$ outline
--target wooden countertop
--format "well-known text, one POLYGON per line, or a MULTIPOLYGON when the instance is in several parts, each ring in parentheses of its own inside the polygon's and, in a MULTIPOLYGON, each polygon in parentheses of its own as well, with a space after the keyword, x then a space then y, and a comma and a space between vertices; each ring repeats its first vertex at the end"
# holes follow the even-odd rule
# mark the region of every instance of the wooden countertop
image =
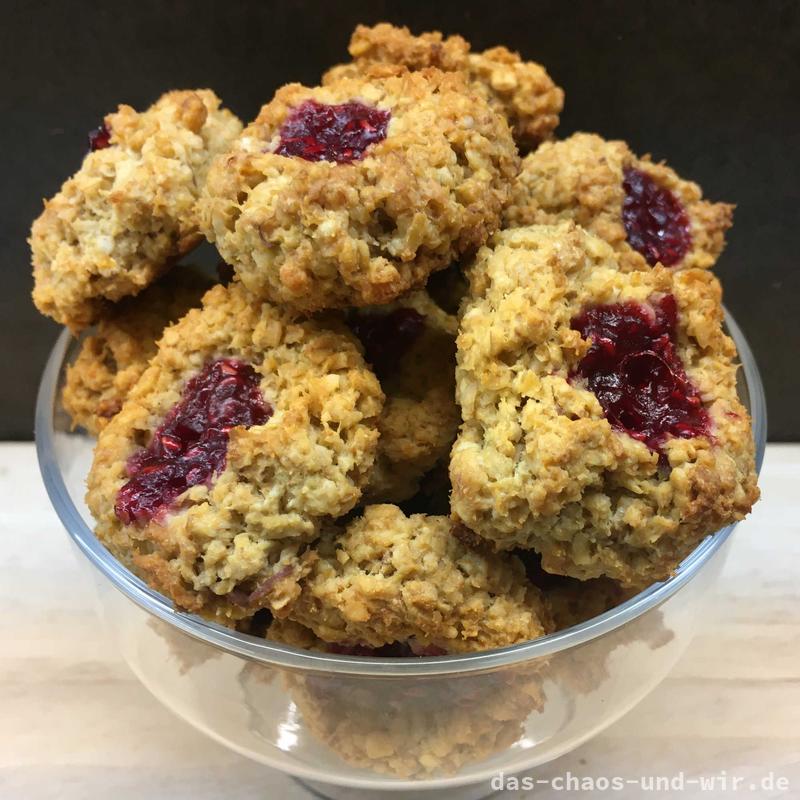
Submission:
MULTIPOLYGON (((264 798, 306 799, 313 796, 287 776, 243 758, 208 739, 171 714, 143 688, 109 644, 94 611, 93 590, 85 581, 40 481, 33 444, 0 444, 0 532, 2 536, 0 598, 6 611, 0 622, 0 694, 0 796, 3 800, 189 798, 193 800, 264 798)), ((800 445, 770 445, 761 481, 763 498, 752 516, 739 527, 712 606, 688 651, 665 682, 629 714, 591 742, 536 771, 539 780, 561 775, 596 776, 685 775, 688 779, 725 772, 745 779, 738 793, 710 792, 692 784, 673 797, 800 798, 800 445), (781 788, 778 778, 787 780, 790 788, 781 788)), ((611 793, 579 795, 639 799, 642 791, 637 787, 611 793)), ((568 793, 540 785, 529 796, 563 799, 568 793)))

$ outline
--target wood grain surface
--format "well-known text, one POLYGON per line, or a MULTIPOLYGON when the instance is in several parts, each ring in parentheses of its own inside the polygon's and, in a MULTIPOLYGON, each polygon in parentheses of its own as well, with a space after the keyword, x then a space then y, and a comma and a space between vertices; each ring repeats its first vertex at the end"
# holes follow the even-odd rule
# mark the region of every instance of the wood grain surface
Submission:
MULTIPOLYGON (((94 598, 42 487, 32 444, 1 444, 0 449, 0 601, 6 610, 0 619, 0 796, 3 800, 187 798, 194 800, 304 799, 312 796, 290 778, 231 753, 173 716, 144 689, 108 643, 93 609, 94 598)), ((689 780, 722 773, 746 779, 739 792, 710 792, 690 783, 681 793, 642 793, 638 787, 596 796, 706 798, 711 797, 800 798, 800 523, 797 516, 800 475, 800 445, 771 445, 762 475, 763 499, 751 517, 738 528, 728 562, 700 631, 670 677, 634 710, 587 745, 537 770, 536 779, 547 780, 560 776, 638 776, 683 774, 689 780), (776 778, 788 780, 789 788, 776 788, 776 778)), ((539 785, 532 793, 509 793, 509 797, 564 798, 568 793, 539 785)))

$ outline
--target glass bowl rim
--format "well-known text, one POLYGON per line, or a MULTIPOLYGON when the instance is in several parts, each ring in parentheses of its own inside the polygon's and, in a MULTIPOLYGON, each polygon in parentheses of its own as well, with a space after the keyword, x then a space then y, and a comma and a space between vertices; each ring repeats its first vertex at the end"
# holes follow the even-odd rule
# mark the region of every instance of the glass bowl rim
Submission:
MULTIPOLYGON (((664 602, 692 579, 729 537, 736 524, 728 526, 705 538, 680 565, 670 579, 653 585, 621 605, 574 627, 537 639, 496 650, 436 657, 408 658, 380 658, 319 653, 300 649, 234 631, 191 614, 176 610, 172 602, 148 586, 115 559, 96 538, 70 497, 55 455, 54 413, 60 374, 72 337, 66 328, 60 334, 49 356, 38 391, 35 415, 35 441, 41 475, 50 501, 72 541, 93 566, 120 591, 141 608, 192 638, 244 659, 286 669, 374 677, 451 676, 513 665, 548 656, 600 637, 630 622, 664 602)), ((765 452, 767 428, 766 401, 763 386, 753 354, 739 326, 726 309, 725 324, 737 347, 747 391, 756 453, 756 471, 760 472, 765 452)))

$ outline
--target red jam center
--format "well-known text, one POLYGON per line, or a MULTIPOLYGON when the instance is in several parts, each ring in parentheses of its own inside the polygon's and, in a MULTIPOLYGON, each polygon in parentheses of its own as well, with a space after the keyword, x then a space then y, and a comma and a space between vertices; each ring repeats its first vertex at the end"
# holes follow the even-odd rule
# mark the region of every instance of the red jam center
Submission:
POLYGON ((309 99, 293 110, 280 129, 280 141, 274 153, 285 156, 298 156, 309 161, 330 161, 338 163, 348 163, 362 159, 368 146, 381 142, 386 138, 388 124, 391 116, 390 112, 371 107, 358 102, 352 102, 336 105, 325 105, 309 99))
POLYGON ((584 378, 588 387, 597 397, 607 418, 614 427, 645 443, 650 449, 659 452, 667 437, 691 438, 709 433, 710 421, 697 390, 688 379, 674 345, 677 308, 673 295, 667 295, 648 304, 630 302, 589 307, 572 320, 572 328, 580 332, 581 336, 592 341, 591 347, 569 378, 584 378))
POLYGON ((651 266, 659 262, 666 266, 674 265, 684 258, 691 245, 690 221, 684 207, 671 191, 661 186, 648 173, 632 168, 626 168, 624 172, 623 187, 625 194, 622 215, 628 243, 645 258, 651 266))
POLYGON ((92 152, 110 147, 110 142, 111 132, 104 123, 97 128, 89 132, 88 136, 90 152, 92 152))
POLYGON ((124 524, 144 524, 160 515, 185 491, 195 485, 208 484, 225 466, 230 430, 237 426, 248 427, 265 423, 274 412, 261 395, 258 376, 252 366, 233 359, 219 359, 208 364, 186 384, 180 401, 170 410, 161 426, 155 431, 150 445, 134 454, 126 466, 130 480, 119 490, 115 506, 115 514, 124 524))
POLYGON ((366 359, 380 379, 387 376, 400 358, 407 352, 425 329, 425 317, 414 309, 402 307, 387 313, 363 312, 354 312, 350 315, 349 322, 350 327, 364 346, 366 359))

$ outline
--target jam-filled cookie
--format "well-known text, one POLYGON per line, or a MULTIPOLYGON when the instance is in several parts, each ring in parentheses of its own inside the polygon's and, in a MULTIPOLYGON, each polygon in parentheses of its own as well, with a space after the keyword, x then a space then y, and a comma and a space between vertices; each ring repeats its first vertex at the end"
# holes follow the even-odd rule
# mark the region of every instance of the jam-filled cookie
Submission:
POLYGON ((100 434, 88 482, 88 503, 95 519, 97 536, 120 560, 185 609, 225 621, 247 618, 261 608, 279 609, 297 594, 297 582, 316 557, 307 548, 326 519, 344 514, 357 504, 373 466, 378 440, 377 422, 384 398, 352 335, 331 331, 311 322, 298 322, 273 306, 254 299, 239 283, 209 290, 202 304, 164 332, 156 353, 120 411, 100 434))
POLYGON ((680 178, 666 163, 655 163, 648 157, 638 158, 623 141, 606 141, 594 134, 578 133, 563 141, 546 143, 524 159, 505 216, 506 227, 556 223, 569 219, 610 244, 618 252, 620 267, 630 269, 658 263, 673 268, 710 268, 716 262, 725 244, 725 233, 732 223, 733 205, 704 200, 699 185, 680 178))
POLYGON ((544 570, 584 579, 605 576, 636 586, 665 578, 704 536, 745 516, 758 496, 749 416, 736 395, 736 347, 722 329, 721 288, 709 270, 656 267, 626 272, 619 269, 619 255, 605 242, 570 223, 505 230, 480 252, 470 272, 475 292, 464 313, 457 342, 457 396, 464 422, 451 454, 452 511, 463 524, 501 549, 532 548, 541 553, 544 570))
POLYGON ((90 137, 91 149, 77 173, 66 181, 33 224, 30 238, 35 282, 32 299, 41 312, 77 331, 100 318, 110 302, 138 293, 165 272, 177 259, 201 242, 196 202, 212 158, 227 149, 242 127, 235 115, 220 107, 220 99, 210 90, 168 92, 143 113, 124 105, 106 117, 103 126, 90 137))
POLYGON ((204 231, 252 293, 307 311, 388 303, 413 287, 423 284, 432 271, 446 267, 457 255, 478 248, 497 227, 519 162, 506 122, 468 88, 460 75, 431 70, 415 73, 386 68, 312 89, 295 84, 282 87, 236 141, 229 153, 217 159, 211 168, 201 206, 204 231))

